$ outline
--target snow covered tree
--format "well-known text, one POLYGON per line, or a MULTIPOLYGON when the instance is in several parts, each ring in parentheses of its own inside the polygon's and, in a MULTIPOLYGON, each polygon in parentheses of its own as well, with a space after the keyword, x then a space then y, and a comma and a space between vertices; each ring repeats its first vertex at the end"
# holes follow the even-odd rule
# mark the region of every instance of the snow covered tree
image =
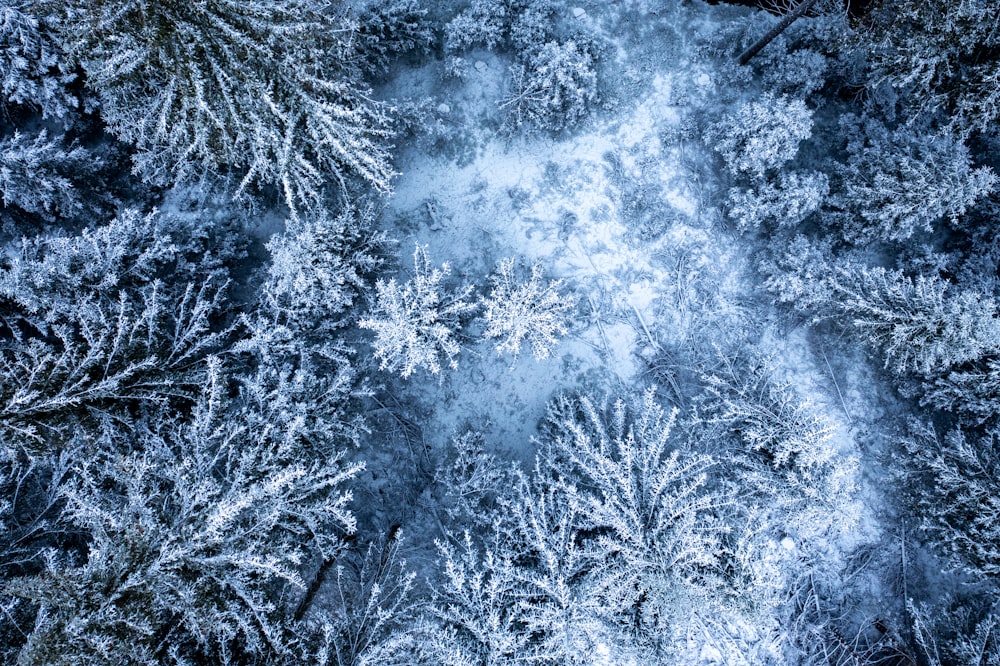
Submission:
POLYGON ((615 403, 606 419, 588 397, 563 398, 550 405, 542 448, 547 464, 552 466, 574 512, 577 532, 590 536, 581 542, 588 584, 606 619, 623 628, 632 628, 641 640, 660 641, 673 620, 672 598, 684 588, 712 576, 720 549, 720 539, 725 528, 713 520, 712 511, 722 500, 707 487, 707 478, 715 463, 710 457, 689 451, 671 437, 677 412, 667 414, 655 401, 652 388, 632 407, 622 399, 615 403))
POLYGON ((512 488, 513 474, 510 466, 485 450, 485 441, 482 432, 470 429, 451 438, 451 446, 447 456, 438 467, 434 479, 436 487, 440 489, 439 501, 447 520, 447 524, 488 528, 492 527, 496 502, 512 488))
POLYGON ((37 214, 49 221, 73 216, 84 209, 83 203, 73 184, 73 179, 95 171, 95 156, 79 146, 71 146, 68 150, 50 138, 44 129, 34 136, 24 135, 17 132, 0 142, 0 193, 5 207, 15 207, 29 213, 37 214))
POLYGON ((937 277, 918 276, 912 279, 897 271, 848 265, 837 268, 828 283, 836 299, 832 306, 885 355, 885 365, 899 373, 916 372, 929 377, 940 375, 955 367, 1000 352, 1000 320, 996 316, 999 307, 994 300, 977 291, 965 290, 954 293, 949 283, 937 277))
MULTIPOLYGON (((498 105, 505 115, 504 123, 507 131, 542 130, 556 132, 572 127, 584 119, 599 100, 597 81, 598 42, 590 35, 571 30, 557 33, 555 15, 558 5, 550 0, 476 0, 446 26, 446 48, 450 54, 459 54, 473 47, 509 49, 516 58, 511 68, 513 90, 498 105)), ((453 55, 450 67, 454 74, 461 76, 467 64, 459 55, 453 55)))
POLYGON ((798 399, 791 387, 776 381, 769 368, 767 359, 753 355, 734 358, 723 357, 717 371, 703 377, 706 387, 706 396, 703 401, 702 416, 710 422, 725 424, 735 430, 752 451, 760 455, 769 466, 783 470, 800 467, 804 470, 826 464, 833 453, 826 443, 829 439, 831 426, 815 413, 808 402, 798 399))
POLYGON ((1000 607, 989 599, 961 597, 947 595, 931 604, 907 603, 907 609, 912 619, 912 631, 923 658, 929 666, 947 666, 951 664, 966 664, 982 666, 993 666, 1000 663, 1000 607))
POLYGON ((1000 433, 994 430, 980 433, 951 430, 942 437, 930 426, 913 423, 910 435, 903 439, 899 459, 902 487, 920 521, 919 526, 931 545, 954 566, 978 578, 995 581, 1000 572, 1000 451, 1000 433))
POLYGON ((353 350, 342 340, 342 330, 352 318, 351 310, 368 287, 369 275, 382 265, 381 254, 386 241, 383 235, 373 229, 375 207, 362 203, 342 210, 336 215, 323 211, 287 221, 285 231, 272 237, 267 246, 272 258, 259 290, 255 309, 241 318, 245 334, 234 349, 245 354, 254 373, 241 379, 243 390, 261 405, 262 427, 267 428, 279 414, 287 416, 291 432, 307 431, 318 449, 348 441, 357 442, 365 428, 357 412, 355 398, 367 393, 353 360, 353 350))
POLYGON ((829 193, 829 180, 823 173, 781 173, 777 183, 765 182, 758 187, 746 189, 734 188, 729 192, 728 214, 741 230, 756 229, 765 223, 771 223, 783 227, 794 227, 820 208, 829 193))
POLYGON ((771 520, 783 522, 786 532, 794 532, 797 539, 809 539, 833 530, 847 530, 860 520, 855 498, 859 461, 839 451, 833 437, 834 425, 821 415, 812 402, 801 397, 793 387, 777 378, 770 360, 755 353, 721 357, 714 371, 703 376, 705 391, 699 402, 699 417, 707 424, 720 426, 740 443, 728 454, 739 470, 741 491, 771 510, 771 520))
POLYGON ((408 571, 399 551, 401 537, 397 534, 391 534, 378 542, 370 544, 361 552, 354 552, 341 557, 336 566, 336 578, 332 607, 320 609, 312 623, 318 625, 319 645, 316 651, 316 662, 322 666, 378 666, 394 664, 413 664, 410 637, 405 635, 414 614, 413 590, 415 574, 408 571))
POLYGON ((434 33, 425 18, 426 12, 415 0, 370 0, 360 9, 357 21, 357 35, 354 43, 360 58, 359 66, 367 73, 383 74, 387 71, 392 59, 402 53, 427 49, 434 43, 434 33))
POLYGON ((551 0, 474 0, 468 8, 464 10, 446 25, 446 45, 449 52, 456 53, 475 47, 481 47, 492 50, 498 47, 511 48, 515 53, 528 57, 539 50, 553 35, 555 6, 551 0))
POLYGON ((3 349, 0 354, 0 427, 4 434, 4 446, 36 453, 58 450, 75 438, 84 424, 103 431, 132 423, 130 410, 140 404, 164 404, 191 399, 205 380, 206 358, 219 349, 226 335, 212 320, 221 312, 226 286, 225 275, 217 268, 194 267, 185 275, 184 242, 198 244, 191 229, 179 229, 177 220, 154 213, 146 216, 127 211, 110 223, 73 237, 41 238, 23 243, 19 251, 11 251, 0 270, 3 349))
POLYGON ((520 619, 525 607, 521 602, 522 584, 511 555, 491 550, 480 553, 467 533, 457 548, 445 542, 438 543, 441 554, 439 567, 443 570, 443 581, 431 606, 431 613, 442 628, 442 635, 430 648, 436 654, 438 662, 450 666, 469 664, 479 666, 497 666, 532 655, 530 635, 524 630, 520 619))
MULTIPOLYGON (((836 52, 845 35, 849 32, 848 16, 836 2, 825 2, 812 8, 811 15, 800 18, 750 61, 755 79, 759 77, 763 89, 779 94, 788 94, 805 98, 822 89, 828 77, 836 71, 836 52)), ((741 46, 747 47, 780 20, 769 11, 755 12, 748 27, 742 30, 741 46)), ((771 5, 782 5, 782 11, 790 4, 775 2, 771 5)))
POLYGON ((761 270, 768 276, 765 282, 766 288, 775 295, 778 302, 787 304, 815 318, 828 312, 828 306, 833 300, 832 291, 826 280, 834 260, 831 240, 825 238, 815 239, 798 233, 784 243, 760 263, 761 270))
POLYGON ((870 29, 858 32, 860 46, 871 60, 872 71, 869 77, 869 85, 874 91, 886 84, 902 94, 908 103, 907 114, 911 117, 925 117, 931 112, 940 111, 948 122, 964 136, 973 131, 992 132, 1000 111, 1000 61, 996 55, 1000 41, 995 6, 990 0, 966 0, 956 3, 931 0, 885 0, 878 3, 870 29))
POLYGON ((290 208, 317 205, 327 176, 345 186, 349 175, 358 175, 377 189, 387 191, 392 172, 384 143, 388 136, 386 108, 372 100, 359 80, 354 40, 357 26, 348 15, 309 0, 170 2, 159 0, 89 0, 55 4, 61 39, 68 53, 84 67, 87 84, 100 95, 103 119, 114 134, 138 148, 133 168, 149 182, 171 184, 220 174, 241 177, 240 193, 252 184, 278 187, 290 208))
POLYGON ((66 557, 79 557, 84 534, 67 520, 62 511, 61 488, 71 474, 77 452, 64 452, 47 459, 3 458, 4 452, 0 454, 0 558, 0 617, 0 663, 15 664, 19 650, 34 623, 35 609, 28 602, 12 593, 8 585, 21 578, 37 574, 43 569, 48 556, 55 552, 64 553, 66 557))
POLYGON ((576 663, 586 659, 599 636, 609 632, 598 617, 598 603, 578 582, 585 565, 584 554, 578 542, 575 513, 562 492, 536 476, 532 481, 520 476, 507 494, 494 531, 488 534, 481 550, 467 534, 455 544, 439 541, 441 580, 429 610, 439 629, 428 643, 437 663, 497 665, 520 661, 551 663, 576 663))
MULTIPOLYGON (((950 133, 915 132, 907 126, 890 132, 869 119, 859 131, 851 131, 852 136, 848 143, 849 159, 839 172, 844 186, 834 201, 850 214, 836 217, 844 238, 854 243, 865 243, 877 239, 902 241, 921 231, 932 232, 937 222, 945 218, 953 225, 979 200, 989 194, 996 184, 996 174, 988 167, 973 168, 969 151, 960 138, 950 133)), ((845 128, 857 124, 857 118, 852 116, 843 121, 845 128)))
POLYGON ((336 215, 321 210, 307 217, 287 220, 285 232, 272 237, 267 246, 271 256, 268 274, 261 287, 261 306, 270 319, 270 326, 287 328, 298 340, 308 333, 322 334, 344 325, 343 315, 368 288, 368 279, 382 264, 381 254, 388 242, 384 234, 373 229, 377 211, 373 204, 363 202, 345 208, 336 215))
POLYGON ((26 663, 71 664, 103 663, 144 664, 230 663, 254 658, 268 660, 292 655, 296 644, 286 595, 302 588, 301 568, 312 558, 333 559, 342 549, 342 535, 354 529, 354 520, 347 507, 351 494, 342 487, 360 468, 340 463, 337 455, 329 452, 324 460, 301 456, 301 450, 271 432, 252 427, 225 397, 227 389, 218 363, 210 363, 206 386, 190 415, 171 411, 152 414, 146 428, 133 430, 133 451, 118 453, 105 445, 78 466, 74 478, 61 489, 69 518, 89 535, 86 561, 77 565, 53 556, 40 576, 13 582, 11 591, 38 606, 37 620, 19 658, 26 663))
POLYGON ((429 610, 435 630, 430 639, 434 664, 502 664, 520 660, 547 663, 582 663, 592 659, 596 649, 650 656, 671 639, 670 629, 685 613, 679 600, 687 594, 697 596, 699 585, 712 577, 724 527, 711 518, 721 499, 706 487, 713 461, 673 443, 670 432, 675 418, 656 405, 650 389, 636 405, 618 400, 606 419, 587 397, 562 398, 552 403, 539 445, 540 455, 531 476, 518 473, 503 484, 481 523, 492 527, 478 539, 469 536, 440 544, 439 579, 429 610))
POLYGON ((476 46, 482 46, 488 49, 494 48, 503 42, 509 22, 510 7, 508 2, 493 2, 478 0, 464 10, 445 26, 446 42, 449 51, 456 52, 476 46))
POLYGON ((603 616, 602 597, 593 593, 597 589, 584 582, 590 562, 581 529, 581 517, 572 497, 553 479, 540 461, 530 479, 519 475, 513 492, 500 499, 500 512, 508 519, 500 521, 507 550, 517 565, 517 576, 521 586, 520 622, 523 632, 532 638, 532 654, 550 663, 581 663, 591 658, 598 644, 614 633, 603 616))
POLYGON ((517 359, 523 342, 527 341, 536 360, 547 359, 559 337, 568 334, 567 323, 574 306, 573 302, 558 292, 562 282, 558 280, 544 284, 540 264, 532 264, 530 278, 525 281, 518 281, 515 275, 515 259, 509 258, 501 261, 491 279, 493 287, 489 295, 480 300, 486 327, 482 335, 487 339, 498 340, 495 346, 498 353, 510 352, 517 359))
POLYGON ((507 115, 507 123, 512 130, 536 128, 557 132, 575 125, 584 119, 598 99, 594 54, 588 45, 570 40, 563 43, 549 42, 523 62, 512 67, 513 79, 513 93, 500 102, 500 107, 507 115))
POLYGON ((734 175, 746 175, 752 178, 762 179, 768 171, 775 170, 796 156, 800 142, 810 137, 812 133, 812 112, 803 101, 785 96, 777 97, 767 92, 760 100, 748 102, 719 122, 709 127, 705 134, 705 141, 721 154, 729 171, 734 175))
POLYGON ((828 243, 813 243, 801 236, 794 239, 783 254, 763 266, 771 275, 766 283, 780 300, 792 304, 815 320, 835 320, 853 330, 882 354, 885 366, 898 375, 915 375, 919 377, 922 403, 958 413, 979 425, 1000 415, 1000 369, 996 360, 1000 355, 1000 325, 996 316, 998 305, 986 292, 973 288, 962 289, 937 276, 909 276, 901 272, 866 266, 856 257, 833 258, 828 243))
POLYGON ((938 408, 960 413, 970 417, 977 426, 1000 417, 1000 357, 991 354, 973 363, 968 363, 926 383, 924 387, 925 393, 922 401, 926 404, 931 404, 938 408))
POLYGON ((451 272, 447 262, 440 268, 433 268, 426 248, 417 244, 414 254, 414 278, 401 286, 393 277, 390 281, 377 280, 375 300, 370 315, 359 321, 359 327, 375 331, 374 352, 382 370, 398 371, 405 379, 421 366, 434 374, 440 373, 442 360, 453 368, 458 366, 455 358, 460 350, 460 345, 456 337, 462 326, 462 319, 476 310, 476 304, 469 300, 473 291, 473 287, 448 288, 445 283, 451 272))
POLYGON ((69 112, 79 106, 78 100, 66 87, 76 79, 76 74, 65 59, 49 25, 42 18, 45 14, 34 12, 37 4, 34 0, 1 0, 0 5, 0 101, 39 110, 44 118, 60 119, 65 123, 69 123, 69 112))
POLYGON ((936 276, 908 276, 902 272, 867 266, 850 256, 835 260, 828 244, 810 242, 803 236, 791 241, 788 251, 764 268, 773 274, 767 284, 783 300, 812 315, 815 320, 839 318, 852 326, 871 344, 883 352, 886 366, 898 374, 917 373, 928 379, 938 378, 953 370, 968 371, 966 364, 984 361, 996 355, 1000 339, 1000 321, 996 319, 997 303, 986 294, 974 289, 957 290, 950 282, 936 276))

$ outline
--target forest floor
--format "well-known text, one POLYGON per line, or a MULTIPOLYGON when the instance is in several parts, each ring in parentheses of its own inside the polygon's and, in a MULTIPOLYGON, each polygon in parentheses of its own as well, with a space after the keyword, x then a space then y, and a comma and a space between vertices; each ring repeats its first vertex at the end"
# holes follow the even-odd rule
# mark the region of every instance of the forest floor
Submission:
MULTIPOLYGON (((548 278, 559 279, 578 309, 575 326, 549 359, 537 361, 526 351, 515 362, 484 343, 463 348, 456 370, 444 368, 439 376, 416 374, 407 381, 386 378, 388 392, 408 408, 409 462, 423 470, 425 486, 450 439, 467 426, 484 432, 490 452, 530 468, 535 456, 533 438, 548 401, 558 393, 579 390, 617 398, 651 383, 650 362, 656 358, 683 356, 685 348, 744 342, 771 355, 780 378, 789 383, 832 425, 837 448, 845 457, 864 458, 858 442, 874 433, 881 407, 870 402, 872 374, 864 358, 846 356, 842 349, 818 344, 811 331, 783 320, 755 282, 752 243, 725 224, 715 186, 711 151, 689 131, 692 113, 719 103, 719 68, 735 65, 698 56, 694 44, 707 41, 720 24, 738 19, 747 9, 693 3, 658 12, 643 3, 588 3, 580 19, 609 45, 605 62, 603 104, 584 124, 565 136, 508 137, 499 132, 498 104, 509 82, 509 61, 490 52, 474 52, 466 79, 447 78, 441 60, 397 72, 380 93, 391 100, 430 99, 435 131, 400 143, 396 168, 401 172, 383 217, 384 228, 397 242, 404 275, 415 244, 426 245, 433 264, 449 263, 456 276, 486 292, 490 273, 501 259, 514 256, 526 266, 538 261, 548 278)), ((426 519, 420 516, 421 501, 391 491, 390 479, 421 473, 398 471, 406 463, 387 440, 383 458, 366 451, 373 488, 383 487, 385 498, 368 518, 387 527, 402 524, 418 560, 433 556, 426 519)), ((877 493, 862 466, 858 497, 869 519, 841 537, 843 552, 878 536, 877 493)), ((706 664, 715 651, 697 648, 706 664)))
POLYGON ((506 137, 500 133, 498 104, 507 83, 509 62, 489 52, 473 52, 468 59, 476 64, 465 81, 445 78, 441 62, 399 74, 385 93, 392 98, 417 91, 430 98, 443 131, 401 149, 397 167, 401 173, 385 214, 385 228, 397 241, 404 262, 416 244, 426 245, 434 263, 448 262, 457 275, 485 291, 493 268, 502 258, 515 257, 525 266, 539 261, 548 279, 560 279, 577 308, 577 325, 549 359, 539 362, 524 352, 517 361, 499 355, 486 343, 463 350, 458 370, 414 378, 406 389, 436 407, 426 430, 444 439, 466 420, 492 424, 491 438, 498 448, 517 458, 531 459, 530 438, 547 402, 555 392, 584 388, 616 392, 641 382, 648 355, 662 344, 676 345, 696 333, 708 318, 738 317, 742 301, 753 288, 746 282, 744 254, 738 240, 717 227, 718 213, 701 193, 697 164, 704 158, 705 148, 681 137, 685 106, 708 102, 712 94, 712 63, 677 60, 685 51, 676 42, 679 26, 636 9, 608 6, 588 11, 582 19, 611 44, 612 60, 604 78, 623 84, 605 92, 606 105, 569 136, 506 137), (642 52, 634 55, 626 46, 642 43, 642 52))

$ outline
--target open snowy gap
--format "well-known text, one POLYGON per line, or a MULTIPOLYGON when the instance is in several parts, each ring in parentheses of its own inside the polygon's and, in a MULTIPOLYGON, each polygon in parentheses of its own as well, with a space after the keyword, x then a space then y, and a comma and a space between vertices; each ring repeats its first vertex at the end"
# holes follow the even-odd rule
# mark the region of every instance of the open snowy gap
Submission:
MULTIPOLYGON (((507 62, 485 51, 472 54, 473 70, 466 81, 441 83, 440 62, 406 73, 388 86, 385 96, 438 95, 431 105, 454 143, 428 152, 427 145, 404 146, 397 165, 401 173, 384 215, 386 230, 399 241, 400 256, 409 257, 415 243, 427 245, 434 264, 449 262, 458 277, 487 290, 489 273, 505 256, 541 264, 548 278, 561 279, 578 306, 575 326, 549 359, 537 362, 526 352, 514 363, 485 343, 463 349, 457 370, 444 369, 440 377, 418 373, 405 384, 405 398, 417 402, 426 418, 421 425, 422 445, 439 452, 466 425, 482 430, 493 453, 530 465, 535 457, 532 437, 552 395, 579 388, 617 396, 646 382, 646 360, 661 347, 682 348, 687 341, 748 326, 745 306, 758 297, 749 276, 746 242, 724 230, 712 202, 702 201, 697 174, 687 165, 704 158, 681 130, 686 112, 710 103, 715 92, 710 60, 691 61, 677 35, 714 30, 711 12, 731 10, 706 7, 687 15, 687 25, 672 24, 640 3, 619 7, 587 7, 587 21, 620 27, 625 11, 650 20, 627 23, 629 31, 614 35, 621 81, 637 80, 630 98, 595 116, 570 138, 504 138, 495 133, 496 102, 502 94, 507 62), (642 53, 633 56, 625 46, 642 40, 642 53)), ((794 385, 831 423, 837 448, 844 456, 858 457, 854 435, 867 415, 856 402, 857 422, 850 421, 848 402, 858 391, 839 384, 828 361, 820 365, 803 330, 786 331, 770 326, 751 333, 774 354, 778 378, 794 385)), ((711 644, 722 637, 743 645, 748 664, 772 650, 767 641, 735 614, 706 620, 719 625, 688 637, 683 650, 691 663, 716 663, 733 649, 711 644)), ((841 552, 875 537, 879 528, 873 520, 842 536, 841 552)), ((624 655, 603 655, 603 663, 623 663, 624 655)))
MULTIPOLYGON (((529 264, 538 260, 549 277, 564 280, 578 306, 578 321, 573 334, 556 349, 556 358, 539 363, 525 354, 512 366, 510 357, 498 357, 487 344, 463 351, 458 370, 412 382, 414 390, 425 392, 427 402, 438 405, 430 431, 441 445, 464 421, 492 424, 491 440, 521 459, 531 458, 530 437, 548 399, 557 390, 590 387, 613 391, 633 384, 644 367, 637 354, 659 342, 658 335, 674 343, 689 334, 692 321, 709 300, 713 310, 722 311, 745 290, 733 240, 720 237, 699 220, 699 206, 682 163, 680 142, 674 140, 681 118, 672 87, 692 72, 654 74, 648 93, 628 110, 590 122, 586 130, 563 142, 543 137, 510 140, 494 136, 485 138, 474 159, 463 165, 410 149, 398 163, 402 173, 386 214, 404 257, 416 243, 427 245, 434 262, 449 262, 457 273, 485 288, 487 275, 501 258, 514 256, 529 264)), ((491 77, 500 64, 492 61, 482 76, 491 77)), ((486 85, 473 79, 466 86, 478 90, 486 85)), ((462 98, 480 99, 476 92, 462 98)))

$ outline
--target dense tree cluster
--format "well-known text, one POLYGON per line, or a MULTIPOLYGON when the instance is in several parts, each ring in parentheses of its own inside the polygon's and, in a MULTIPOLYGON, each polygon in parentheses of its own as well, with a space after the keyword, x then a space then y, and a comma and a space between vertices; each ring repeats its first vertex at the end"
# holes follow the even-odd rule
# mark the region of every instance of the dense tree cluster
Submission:
POLYGON ((476 0, 446 26, 446 48, 452 55, 451 69, 460 77, 469 65, 462 54, 471 48, 506 49, 515 53, 516 61, 511 67, 512 84, 509 96, 498 103, 505 114, 505 123, 510 131, 527 131, 538 129, 556 132, 572 127, 584 119, 599 100, 596 69, 602 45, 593 36, 572 26, 562 26, 555 19, 560 4, 551 0, 476 0))
POLYGON ((584 127, 600 103, 628 104, 607 94, 614 55, 602 21, 556 0, 477 0, 422 4, 416 0, 0 0, 0 662, 7 664, 471 664, 688 663, 997 665, 1000 661, 1000 214, 996 199, 1000 105, 1000 17, 987 0, 878 0, 851 15, 821 1, 740 68, 733 59, 780 20, 769 12, 734 12, 709 43, 685 44, 685 64, 718 61, 718 91, 676 134, 708 164, 698 205, 720 210, 718 227, 751 249, 762 298, 740 306, 740 323, 720 334, 707 325, 678 345, 663 343, 633 305, 647 345, 634 386, 552 386, 536 438, 504 443, 533 453, 534 466, 507 460, 490 442, 490 424, 462 423, 434 450, 398 395, 444 384, 468 365, 506 355, 510 369, 559 361, 557 346, 584 326, 574 278, 484 248, 487 275, 472 276, 417 242, 411 260, 401 262, 383 210, 395 176, 393 141, 460 122, 447 103, 385 100, 378 87, 412 62, 432 59, 444 87, 480 74, 492 92, 483 130, 553 143, 584 127), (857 427, 827 359, 845 422, 834 421, 754 328, 764 320, 806 327, 820 354, 862 347, 900 417, 871 433, 857 427), (860 496, 867 465, 890 478, 886 511, 870 517, 860 496), (378 508, 405 495, 421 545, 378 508), (850 535, 880 521, 880 539, 858 545, 850 535), (484 57, 504 65, 496 82, 484 75, 484 57))
POLYGON ((1000 409, 997 390, 998 326, 997 256, 990 240, 998 229, 995 202, 996 37, 997 17, 983 2, 878 2, 843 25, 837 38, 830 35, 831 14, 804 19, 773 49, 769 59, 792 57, 811 34, 816 40, 810 48, 826 53, 826 88, 802 98, 816 112, 815 119, 838 131, 812 132, 805 137, 812 156, 791 161, 775 178, 779 184, 797 179, 806 163, 829 185, 804 211, 789 194, 786 215, 775 214, 772 189, 735 190, 728 213, 742 229, 762 229, 773 236, 763 247, 761 269, 770 292, 805 318, 827 330, 846 332, 867 346, 915 417, 888 447, 897 478, 899 521, 911 529, 901 548, 933 551, 946 569, 977 581, 960 596, 942 599, 914 582, 904 591, 911 660, 930 664, 995 663, 1000 653, 995 633, 997 581, 989 561, 998 539, 986 531, 997 489, 984 486, 995 461, 995 429, 1000 409))

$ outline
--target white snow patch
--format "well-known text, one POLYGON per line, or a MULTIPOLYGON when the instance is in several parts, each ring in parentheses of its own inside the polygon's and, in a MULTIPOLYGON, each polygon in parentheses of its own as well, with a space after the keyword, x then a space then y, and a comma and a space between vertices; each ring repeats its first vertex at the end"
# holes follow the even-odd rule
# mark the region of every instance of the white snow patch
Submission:
POLYGON ((477 415, 494 423, 498 440, 517 437, 527 447, 530 431, 498 425, 505 419, 532 426, 555 388, 590 385, 600 376, 617 388, 633 380, 643 367, 638 352, 656 343, 654 331, 666 329, 668 341, 686 338, 697 316, 695 285, 722 298, 714 310, 726 310, 724 292, 744 289, 730 241, 689 223, 699 206, 684 186, 687 179, 675 146, 665 144, 662 137, 681 120, 677 107, 671 105, 672 73, 662 72, 653 76, 646 97, 566 141, 491 138, 479 146, 474 159, 461 166, 414 151, 401 161, 399 179, 387 213, 394 228, 412 228, 412 238, 401 238, 401 247, 408 250, 414 241, 428 244, 433 262, 449 261, 457 270, 485 287, 483 278, 502 257, 513 256, 540 262, 547 273, 575 290, 581 313, 574 342, 569 340, 556 349, 557 362, 534 365, 530 358, 521 358, 512 373, 508 363, 483 363, 492 350, 482 345, 459 358, 460 369, 445 380, 457 396, 471 396, 465 407, 461 398, 440 402, 438 431, 444 438, 458 421, 451 414, 477 415), (645 205, 662 205, 663 226, 650 238, 639 237, 636 214, 645 205), (645 187, 656 196, 653 202, 632 200, 631 183, 645 187), (462 370, 467 364, 478 367, 473 374, 462 370))

